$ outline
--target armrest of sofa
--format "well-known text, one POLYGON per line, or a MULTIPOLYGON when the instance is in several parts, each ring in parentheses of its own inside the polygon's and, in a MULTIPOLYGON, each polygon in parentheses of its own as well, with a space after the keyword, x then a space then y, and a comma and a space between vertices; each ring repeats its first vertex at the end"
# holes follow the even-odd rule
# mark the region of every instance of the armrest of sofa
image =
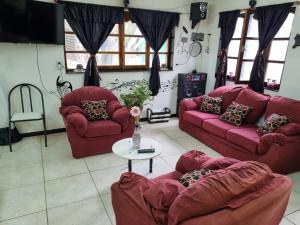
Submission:
POLYGON ((185 173, 189 172, 193 170, 202 169, 203 165, 206 161, 210 159, 206 154, 200 151, 194 150, 192 150, 182 155, 179 159, 176 165, 176 170, 182 172, 180 173, 185 173))
POLYGON ((261 155, 267 152, 271 146, 271 145, 275 144, 279 145, 283 145, 288 143, 299 142, 300 137, 299 135, 287 136, 281 133, 270 133, 263 135, 260 139, 260 143, 258 147, 258 151, 257 153, 261 155))
POLYGON ((84 115, 85 116, 87 116, 87 114, 83 109, 78 106, 61 106, 59 110, 60 114, 64 117, 65 117, 73 113, 80 113, 84 115))
POLYGON ((68 126, 70 126, 74 127, 78 134, 82 136, 84 136, 86 134, 88 125, 88 121, 86 117, 83 114, 79 113, 73 113, 68 115, 67 114, 66 121, 68 126))
POLYGON ((113 112, 111 117, 113 121, 121 125, 122 129, 123 130, 124 130, 129 126, 130 118, 131 117, 130 113, 127 108, 123 107, 121 108, 120 108, 113 112))
POLYGON ((123 107, 120 103, 119 101, 114 100, 107 103, 107 111, 110 116, 112 116, 115 111, 121 108, 123 108, 123 107))

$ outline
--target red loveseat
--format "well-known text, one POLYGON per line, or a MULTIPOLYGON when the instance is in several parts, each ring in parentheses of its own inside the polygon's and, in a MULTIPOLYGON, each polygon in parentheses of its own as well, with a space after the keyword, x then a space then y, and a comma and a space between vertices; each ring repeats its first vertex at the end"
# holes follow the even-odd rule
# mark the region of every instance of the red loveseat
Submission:
POLYGON ((268 225, 278 225, 283 217, 289 198, 291 192, 292 184, 289 178, 285 176, 272 173, 267 165, 256 162, 243 162, 229 158, 213 159, 202 153, 197 151, 190 151, 181 156, 176 166, 176 171, 151 180, 134 173, 126 173, 122 175, 119 182, 114 183, 111 188, 112 192, 112 203, 115 214, 117 225, 228 225, 253 225, 257 224, 268 225), (215 170, 210 174, 203 177, 190 187, 186 188, 176 180, 186 172, 195 170, 196 169, 211 169, 215 170))
POLYGON ((134 120, 127 109, 120 104, 116 96, 110 91, 106 89, 97 87, 84 87, 75 90, 63 97, 61 104, 60 112, 63 117, 66 128, 68 139, 71 145, 73 157, 78 158, 104 153, 112 152, 112 145, 117 141, 121 139, 131 137, 134 130, 134 120), (88 121, 84 110, 80 108, 81 104, 84 100, 94 101, 101 100, 107 100, 107 111, 110 116, 111 120, 88 121))
POLYGON ((245 123, 239 127, 219 120, 220 115, 209 114, 199 111, 202 100, 202 96, 189 100, 183 100, 180 105, 179 112, 179 127, 183 130, 218 152, 224 156, 233 157, 242 160, 248 160, 261 162, 267 164, 274 172, 286 174, 292 172, 300 170, 300 165, 299 161, 300 157, 300 102, 298 101, 278 96, 272 97, 257 93, 247 88, 237 87, 229 87, 225 86, 212 91, 207 95, 215 97, 223 96, 224 98, 222 105, 222 112, 224 112, 230 103, 234 101, 254 108, 247 117, 245 123), (278 129, 274 132, 260 136, 256 133, 257 128, 256 124, 261 116, 267 117, 273 113, 276 113, 280 115, 284 115, 288 117, 291 122, 278 129))

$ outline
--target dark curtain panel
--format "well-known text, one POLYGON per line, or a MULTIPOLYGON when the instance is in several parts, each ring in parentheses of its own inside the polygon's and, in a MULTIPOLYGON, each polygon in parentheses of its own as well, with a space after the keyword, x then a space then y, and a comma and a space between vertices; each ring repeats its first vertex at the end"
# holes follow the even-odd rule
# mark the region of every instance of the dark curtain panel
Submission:
POLYGON ((240 14, 240 10, 233 10, 235 11, 221 12, 220 14, 218 27, 221 28, 221 49, 219 53, 218 60, 216 75, 215 89, 222 86, 226 85, 227 65, 227 50, 234 33, 237 21, 240 14))
POLYGON ((100 84, 96 58, 96 54, 112 30, 115 24, 119 24, 123 23, 124 19, 124 9, 120 7, 103 6, 99 5, 79 3, 70 2, 64 1, 59 1, 65 5, 65 17, 74 32, 79 40, 86 50, 90 53, 90 57, 87 64, 85 73, 84 82, 84 86, 99 86, 100 84))
POLYGON ((259 49, 256 56, 251 73, 250 77, 249 86, 254 90, 263 94, 264 90, 264 82, 265 76, 266 60, 264 54, 264 50, 268 47, 275 36, 285 21, 289 14, 293 3, 284 3, 286 4, 275 5, 260 7, 256 8, 255 15, 254 13, 254 18, 258 20, 259 42, 259 49))
POLYGON ((166 12, 138 9, 130 8, 129 11, 131 18, 132 22, 136 23, 144 37, 154 51, 154 54, 151 71, 149 83, 149 87, 152 92, 152 95, 155 96, 158 94, 160 87, 160 79, 159 75, 160 67, 160 61, 159 57, 158 52, 171 34, 175 26, 178 26, 179 20, 179 14, 177 13, 166 12))

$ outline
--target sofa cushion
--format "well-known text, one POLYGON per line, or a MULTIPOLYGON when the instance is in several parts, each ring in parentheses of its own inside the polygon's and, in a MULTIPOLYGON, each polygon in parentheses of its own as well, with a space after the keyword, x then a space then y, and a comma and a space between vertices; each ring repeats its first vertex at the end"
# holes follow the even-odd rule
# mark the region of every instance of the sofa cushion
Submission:
POLYGON ((147 202, 153 207, 160 210, 168 210, 168 209, 175 199, 181 192, 185 190, 185 188, 181 183, 176 180, 170 179, 163 179, 155 182, 151 185, 149 189, 145 191, 144 196, 147 202))
POLYGON ((221 107, 223 100, 223 96, 217 97, 213 97, 207 96, 205 95, 201 104, 200 111, 204 112, 211 113, 219 115, 221 114, 221 107))
POLYGON ((298 135, 300 134, 300 124, 298 123, 289 123, 285 125, 284 125, 274 131, 277 133, 281 133, 287 136, 298 135))
POLYGON ((232 143, 237 145, 247 150, 252 153, 256 154, 257 153, 257 149, 260 141, 260 136, 257 134, 255 126, 254 128, 232 129, 227 132, 227 140, 232 143))
POLYGON ((99 121, 93 121, 88 123, 88 126, 87 131, 85 135, 85 137, 100 137, 105 136, 116 135, 121 133, 121 126, 118 124, 110 120, 103 120, 99 121))
POLYGON ((188 188, 176 198, 169 210, 169 224, 178 224, 190 218, 206 215, 225 208, 235 209, 244 205, 264 195, 277 187, 282 181, 275 178, 268 166, 257 162, 239 162, 225 169, 215 171, 211 174, 205 177, 195 184, 188 188))
POLYGON ((241 126, 245 120, 248 114, 251 112, 252 109, 253 108, 248 106, 234 102, 232 102, 232 103, 226 110, 226 112, 221 115, 220 120, 231 123, 237 126, 241 126))
POLYGON ((202 177, 211 173, 211 170, 207 170, 201 169, 200 170, 196 170, 183 174, 178 180, 183 186, 188 187, 194 184, 199 181, 202 177))
POLYGON ((268 102, 270 98, 270 97, 256 92, 250 89, 246 88, 240 92, 235 101, 237 103, 249 106, 253 108, 249 113, 246 118, 245 121, 247 123, 256 123, 264 112, 266 108, 268 102))
POLYGON ((240 127, 238 127, 232 124, 221 121, 218 119, 210 119, 204 121, 202 127, 203 129, 211 133, 224 139, 226 139, 227 135, 227 131, 234 129, 242 129, 252 127, 257 127, 254 125, 250 124, 246 124, 240 127))
POLYGON ((220 158, 212 158, 208 160, 202 164, 202 168, 205 170, 214 170, 223 169, 228 167, 236 163, 240 162, 239 160, 232 158, 227 157, 224 157, 220 158))
POLYGON ((100 100, 98 101, 83 101, 82 100, 81 105, 83 109, 87 114, 88 117, 87 117, 89 121, 101 120, 105 120, 109 119, 109 116, 106 110, 106 100, 100 100))
POLYGON ((300 101, 295 100, 279 96, 273 96, 268 103, 265 115, 265 118, 268 118, 271 114, 276 113, 280 115, 284 115, 288 117, 290 121, 291 122, 300 123, 300 113, 299 115, 300 109, 300 101))
POLYGON ((201 127, 202 127, 203 121, 207 120, 208 119, 215 119, 219 118, 219 115, 212 114, 198 111, 194 110, 190 111, 188 111, 184 112, 183 117, 184 120, 196 126, 201 127))
POLYGON ((222 108, 222 112, 226 111, 227 107, 234 101, 240 92, 240 91, 244 89, 241 87, 223 86, 216 89, 209 93, 208 92, 208 96, 214 97, 218 97, 223 96, 222 108))
POLYGON ((273 113, 273 114, 269 116, 261 126, 257 129, 257 133, 261 135, 274 132, 277 128, 279 128, 284 125, 286 125, 289 121, 289 119, 285 116, 281 116, 275 113, 273 113))

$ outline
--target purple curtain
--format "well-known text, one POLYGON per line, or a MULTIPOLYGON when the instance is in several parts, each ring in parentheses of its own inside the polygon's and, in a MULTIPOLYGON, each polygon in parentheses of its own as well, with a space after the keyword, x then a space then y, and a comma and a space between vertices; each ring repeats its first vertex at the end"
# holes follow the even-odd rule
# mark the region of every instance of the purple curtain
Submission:
POLYGON ((79 40, 86 50, 90 53, 90 57, 87 64, 85 73, 84 82, 84 86, 100 86, 100 79, 97 66, 96 55, 104 41, 105 41, 115 25, 123 23, 124 19, 124 9, 120 7, 103 6, 99 5, 80 3, 71 2, 65 1, 59 1, 65 5, 65 17, 74 32, 79 40))
POLYGON ((268 47, 275 36, 287 18, 294 3, 286 3, 284 4, 275 5, 260 7, 256 8, 255 15, 254 13, 254 18, 258 20, 259 42, 259 49, 256 56, 251 73, 250 77, 249 86, 254 90, 263 94, 264 90, 264 82, 265 76, 266 60, 264 54, 264 50, 268 47))
POLYGON ((216 75, 215 89, 222 86, 226 85, 227 65, 227 50, 234 33, 237 21, 240 14, 240 10, 233 10, 235 11, 221 12, 220 14, 218 27, 221 28, 221 49, 219 53, 218 60, 216 75))
POLYGON ((149 87, 152 92, 152 95, 155 96, 158 94, 160 87, 160 79, 159 75, 160 67, 160 63, 159 56, 158 52, 171 34, 175 26, 178 26, 179 22, 179 14, 177 13, 166 12, 149 10, 129 8, 129 12, 131 17, 132 22, 136 23, 144 37, 154 51, 154 54, 151 71, 149 83, 149 87))

